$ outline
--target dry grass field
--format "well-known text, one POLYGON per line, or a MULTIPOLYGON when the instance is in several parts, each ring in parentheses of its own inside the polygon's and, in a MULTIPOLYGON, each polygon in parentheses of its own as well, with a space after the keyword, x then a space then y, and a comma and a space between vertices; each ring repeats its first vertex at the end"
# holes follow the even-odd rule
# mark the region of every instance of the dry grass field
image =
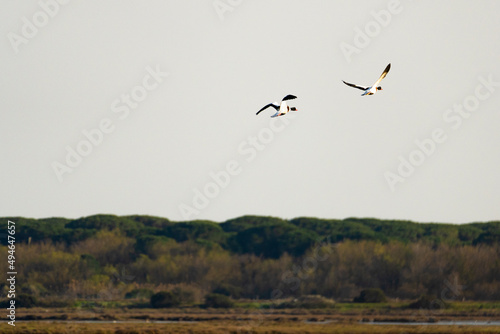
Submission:
POLYGON ((207 334, 230 333, 240 334, 247 333, 312 333, 479 333, 500 333, 500 326, 486 325, 438 325, 442 321, 477 321, 484 322, 500 320, 500 310, 496 304, 458 303, 451 308, 437 311, 404 309, 394 305, 383 307, 362 307, 358 304, 347 303, 328 309, 282 309, 278 310, 242 308, 226 309, 205 309, 194 307, 172 309, 124 308, 98 308, 90 309, 68 308, 51 309, 41 308, 19 309, 17 313, 16 326, 13 327, 4 322, 1 326, 0 333, 107 333, 134 333, 138 334, 155 333, 202 333, 207 334), (373 324, 372 322, 392 322, 396 324, 373 324), (418 322, 426 322, 426 325, 419 325, 418 322))
POLYGON ((113 333, 120 334, 131 333, 140 334, 163 333, 192 334, 197 333, 212 334, 227 333, 242 334, 246 333, 267 334, 291 333, 298 334, 308 333, 312 334, 329 333, 455 333, 500 333, 500 327, 488 326, 457 326, 435 325, 376 325, 353 323, 342 323, 310 324, 302 322, 282 320, 266 321, 257 326, 249 326, 248 322, 240 321, 224 320, 220 321, 206 321, 195 323, 171 323, 167 324, 147 323, 69 323, 47 322, 19 322, 15 328, 3 324, 2 333, 44 333, 48 334, 65 333, 92 333, 109 334, 113 333))

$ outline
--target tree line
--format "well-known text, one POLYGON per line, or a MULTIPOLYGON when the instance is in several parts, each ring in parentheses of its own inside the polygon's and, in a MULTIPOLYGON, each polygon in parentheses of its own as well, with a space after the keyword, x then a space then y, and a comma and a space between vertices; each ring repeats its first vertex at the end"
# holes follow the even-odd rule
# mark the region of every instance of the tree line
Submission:
MULTIPOLYGON (((16 262, 21 292, 42 298, 95 299, 114 299, 145 296, 149 298, 152 293, 165 290, 186 292, 195 303, 201 301, 205 295, 212 293, 224 294, 236 299, 268 299, 319 295, 337 300, 351 300, 366 288, 379 288, 390 298, 414 299, 425 293, 450 299, 500 300, 500 222, 477 223, 461 225, 443 224, 425 224, 403 221, 351 218, 343 220, 328 220, 313 218, 299 218, 288 220, 272 217, 246 216, 219 223, 208 221, 174 222, 160 217, 96 215, 73 220, 64 218, 32 219, 17 217, 1 218, 2 225, 9 220, 16 222, 16 262)), ((7 248, 3 239, 0 253, 6 258, 7 248)))

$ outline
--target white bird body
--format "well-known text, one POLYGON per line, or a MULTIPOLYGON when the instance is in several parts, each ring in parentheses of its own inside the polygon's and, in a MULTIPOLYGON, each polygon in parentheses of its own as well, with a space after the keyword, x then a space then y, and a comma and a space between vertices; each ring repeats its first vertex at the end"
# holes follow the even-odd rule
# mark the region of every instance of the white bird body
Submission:
POLYGON ((282 116, 289 112, 290 111, 296 111, 298 110, 294 107, 289 107, 286 101, 289 100, 294 99, 297 97, 293 95, 286 95, 282 100, 280 104, 277 103, 279 102, 275 102, 268 104, 259 110, 256 114, 257 115, 262 111, 268 108, 268 107, 272 107, 276 109, 276 113, 270 117, 275 117, 282 116))
POLYGON ((279 116, 284 115, 289 112, 291 108, 288 106, 286 101, 282 101, 280 105, 279 111, 271 117, 275 117, 279 116))
POLYGON ((378 90, 382 90, 382 87, 378 86, 382 80, 383 79, 385 78, 391 67, 391 64, 389 63, 379 78, 372 86, 366 87, 360 86, 343 81, 346 85, 365 91, 360 95, 362 96, 375 94, 378 90))

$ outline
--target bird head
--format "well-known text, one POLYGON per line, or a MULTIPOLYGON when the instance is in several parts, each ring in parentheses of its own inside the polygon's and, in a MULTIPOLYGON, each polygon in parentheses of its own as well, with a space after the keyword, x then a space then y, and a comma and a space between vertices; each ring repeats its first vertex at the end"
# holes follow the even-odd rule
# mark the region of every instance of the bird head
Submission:
POLYGON ((378 85, 377 90, 383 90, 381 86, 379 86, 378 85))
POLYGON ((291 107, 291 109, 289 110, 293 111, 297 111, 299 110, 295 107, 291 107))

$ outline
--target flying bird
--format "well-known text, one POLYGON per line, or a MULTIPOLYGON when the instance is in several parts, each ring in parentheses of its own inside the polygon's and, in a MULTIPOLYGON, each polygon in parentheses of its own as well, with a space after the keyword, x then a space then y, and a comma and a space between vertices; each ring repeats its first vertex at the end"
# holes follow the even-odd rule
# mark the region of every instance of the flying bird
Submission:
POLYGON ((364 91, 364 93, 360 96, 371 95, 375 94, 377 90, 382 90, 382 86, 378 86, 381 81, 385 78, 391 67, 391 64, 389 63, 379 78, 373 85, 369 87, 365 87, 359 86, 343 81, 346 85, 359 89, 364 91))
POLYGON ((297 98, 296 96, 292 95, 286 95, 282 100, 280 104, 277 102, 270 103, 265 106, 256 113, 257 116, 261 111, 262 111, 268 108, 268 107, 272 107, 276 109, 276 113, 270 117, 276 117, 284 115, 290 111, 299 111, 294 107, 289 107, 286 102, 286 101, 291 100, 297 98))

